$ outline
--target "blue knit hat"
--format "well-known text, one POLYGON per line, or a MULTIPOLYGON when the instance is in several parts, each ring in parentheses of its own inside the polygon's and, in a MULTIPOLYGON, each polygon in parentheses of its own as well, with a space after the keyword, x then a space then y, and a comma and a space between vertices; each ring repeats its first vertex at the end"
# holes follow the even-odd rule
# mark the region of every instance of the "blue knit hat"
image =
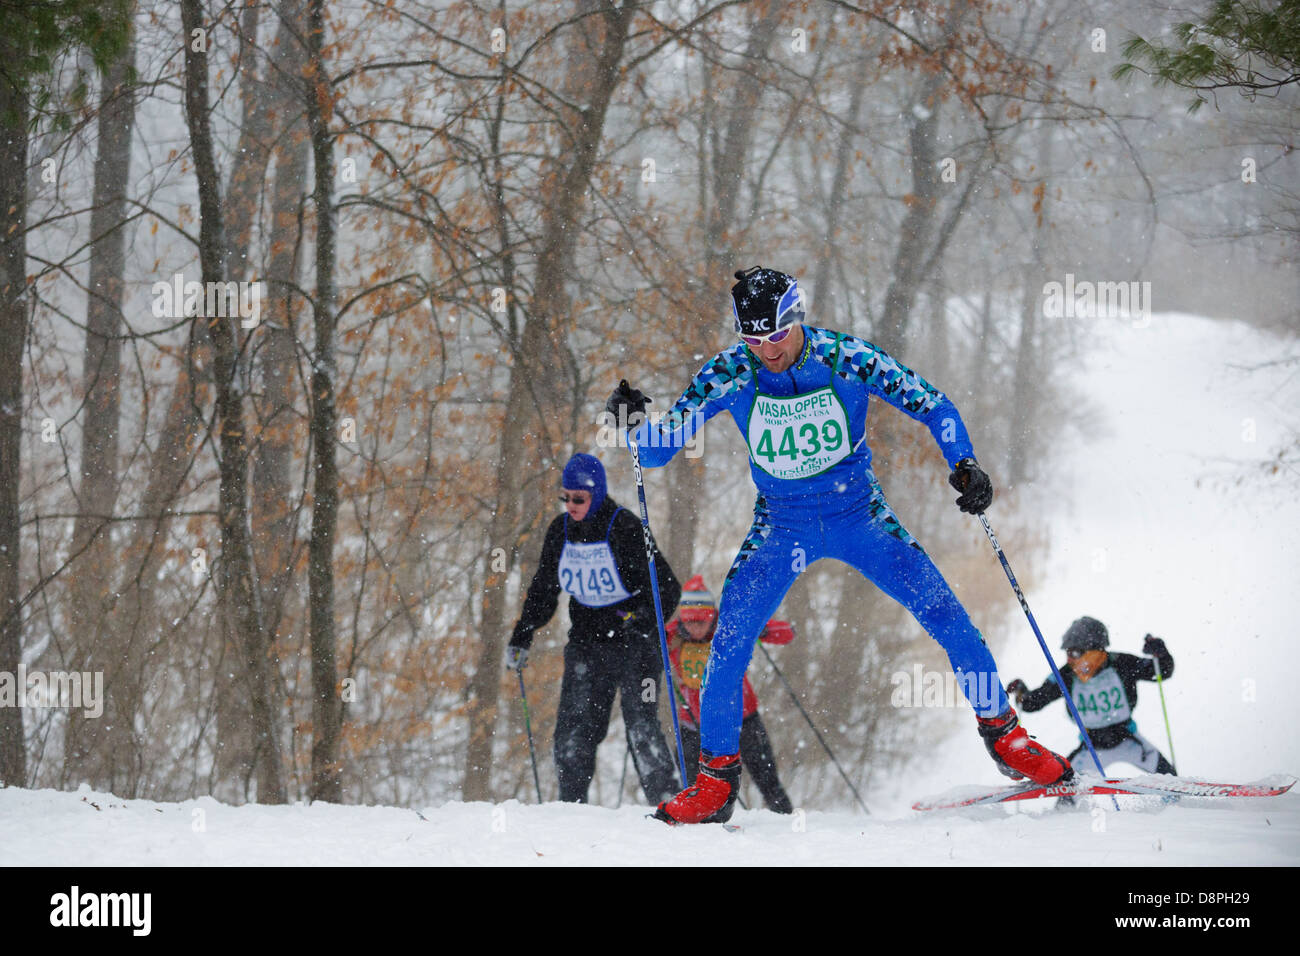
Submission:
POLYGON ((562 479, 562 485, 564 489, 577 491, 586 490, 591 493, 591 503, 588 514, 595 512, 606 499, 606 478, 603 466, 597 457, 583 453, 578 453, 571 458, 564 468, 562 479))

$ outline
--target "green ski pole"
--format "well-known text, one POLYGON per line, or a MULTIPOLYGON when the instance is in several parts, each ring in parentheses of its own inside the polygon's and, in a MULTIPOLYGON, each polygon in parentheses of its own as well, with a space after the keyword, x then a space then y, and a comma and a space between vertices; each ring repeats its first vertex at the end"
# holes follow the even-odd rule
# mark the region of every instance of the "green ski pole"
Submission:
POLYGON ((535 748, 531 728, 531 724, 523 677, 523 668, 521 665, 517 671, 526 730, 538 803, 543 803, 541 792, 535 748))
POLYGON ((1156 676, 1156 681, 1160 697, 1170 752, 1170 761, 1176 769, 1177 764, 1172 737, 1171 729, 1167 711, 1166 700, 1163 689, 1162 675, 1158 658, 1153 655, 1153 660, 1156 676))

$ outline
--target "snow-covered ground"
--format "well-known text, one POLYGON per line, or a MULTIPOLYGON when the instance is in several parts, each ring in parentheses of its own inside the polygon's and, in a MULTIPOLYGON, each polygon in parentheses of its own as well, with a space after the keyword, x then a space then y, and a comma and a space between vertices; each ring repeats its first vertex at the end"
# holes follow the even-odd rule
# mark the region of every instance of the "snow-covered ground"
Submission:
POLYGON ((732 820, 744 829, 732 833, 715 826, 671 829, 645 817, 646 808, 471 803, 412 809, 323 805, 229 807, 207 798, 175 804, 120 800, 103 794, 0 790, 0 817, 5 823, 0 862, 19 865, 274 866, 504 865, 681 866, 692 860, 712 865, 879 866, 996 865, 1147 866, 1170 865, 1300 865, 1300 795, 1115 812, 1104 798, 1070 810, 985 808, 953 814, 905 814, 889 818, 812 811, 786 818, 764 810, 738 811, 732 820))
MULTIPOLYGON (((1056 472, 1068 507, 1049 519, 1052 558, 1027 597, 1054 653, 1068 622, 1087 613, 1109 624, 1114 649, 1138 653, 1147 631, 1167 639, 1178 667, 1166 690, 1180 772, 1205 779, 1242 782, 1277 773, 1300 773, 1295 681, 1300 665, 1294 610, 1300 575, 1300 476, 1290 469, 1268 478, 1256 466, 1300 428, 1300 365, 1277 360, 1300 353, 1300 345, 1235 324, 1179 315, 1155 315, 1147 327, 1100 319, 1090 334, 1098 346, 1077 371, 1076 388, 1099 410, 1100 430, 1076 441, 1056 472)), ((1022 805, 950 814, 914 814, 912 800, 964 784, 1002 781, 972 736, 942 746, 927 770, 868 796, 874 815, 809 810, 790 819, 761 811, 737 811, 741 833, 711 827, 670 830, 646 818, 644 807, 448 803, 442 807, 225 806, 209 799, 166 805, 84 792, 0 790, 0 865, 680 865, 689 860, 748 865, 1300 865, 1300 794, 1217 803, 1137 804, 1116 812, 1106 797, 1069 810, 1022 805)), ((1025 624, 1023 638, 998 653, 1003 677, 1021 676, 1036 686, 1047 668, 1025 624)), ((1072 750, 1077 738, 1060 703, 1027 721, 1033 733, 1053 747, 1072 750)), ((1145 684, 1135 717, 1146 736, 1167 750, 1159 697, 1145 684)))

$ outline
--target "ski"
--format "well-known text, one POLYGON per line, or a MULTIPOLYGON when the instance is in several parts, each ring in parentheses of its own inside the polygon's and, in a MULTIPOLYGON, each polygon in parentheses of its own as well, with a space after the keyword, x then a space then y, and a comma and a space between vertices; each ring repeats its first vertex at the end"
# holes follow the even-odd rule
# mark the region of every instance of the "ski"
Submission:
POLYGON ((669 824, 669 826, 677 827, 682 826, 689 826, 702 827, 706 829, 712 826, 720 826, 723 831, 730 833, 743 833, 744 829, 741 825, 726 823, 718 824, 669 824))
MULTIPOLYGON (((721 826, 724 831, 731 833, 743 833, 743 827, 736 824, 722 823, 721 826)), ((663 822, 672 827, 681 826, 686 824, 673 823, 661 820, 653 814, 646 814, 647 819, 655 820, 659 822, 663 822)), ((709 826, 709 823, 702 826, 709 826)))
POLYGON ((1073 783, 1044 786, 1030 782, 991 790, 968 788, 913 803, 913 809, 920 811, 954 809, 1052 797, 1071 797, 1091 795, 1126 795, 1172 797, 1252 797, 1275 796, 1285 793, 1295 784, 1297 778, 1287 775, 1276 775, 1246 784, 1218 783, 1167 775, 1148 775, 1132 778, 1109 778, 1101 780, 1084 777, 1073 783))

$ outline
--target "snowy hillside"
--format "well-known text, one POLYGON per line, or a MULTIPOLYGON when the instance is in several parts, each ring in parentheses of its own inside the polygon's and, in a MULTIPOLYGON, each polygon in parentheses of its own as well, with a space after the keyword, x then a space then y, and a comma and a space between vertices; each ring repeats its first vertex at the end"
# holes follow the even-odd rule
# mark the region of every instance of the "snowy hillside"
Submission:
MULTIPOLYGON (((1300 564, 1300 477, 1289 470, 1270 478, 1257 466, 1300 428, 1300 367, 1276 361, 1297 352, 1297 345, 1239 325, 1180 315, 1156 315, 1145 329, 1118 321, 1098 323, 1095 350, 1077 371, 1076 389, 1100 412, 1097 433, 1073 437, 1052 489, 1071 506, 1048 515, 1052 564, 1027 596, 1054 654, 1068 622, 1086 613, 1109 624, 1113 648, 1137 653, 1147 631, 1167 639, 1177 671, 1166 690, 1180 772, 1205 779, 1242 782, 1277 773, 1300 773, 1294 681, 1300 666, 1294 611, 1300 564)), ((1169 806, 1135 802, 1116 813, 1107 798, 1062 811, 1044 804, 940 815, 911 812, 911 801, 964 784, 1002 782, 973 733, 940 748, 928 771, 867 795, 875 815, 809 810, 790 819, 761 811, 737 811, 738 834, 711 827, 671 830, 645 818, 646 808, 464 804, 411 808, 308 806, 232 808, 207 799, 167 805, 84 792, 0 790, 0 864, 279 865, 680 865, 688 858, 719 864, 865 865, 1036 864, 1131 866, 1300 865, 1300 794, 1225 802, 1191 801, 1169 806)), ((1048 671, 1023 617, 1022 636, 998 655, 1004 679, 1020 676, 1036 686, 1048 671)), ((1053 747, 1071 750, 1077 738, 1060 703, 1026 721, 1034 734, 1053 747)), ((1136 718, 1142 731, 1164 750, 1167 744, 1156 688, 1144 684, 1136 718)), ((1014 544, 1004 540, 1014 567, 1014 544)))
MULTIPOLYGON (((1165 690, 1179 773, 1240 781, 1300 769, 1294 676, 1300 669, 1294 605, 1300 588, 1300 475, 1293 466, 1271 476, 1261 465, 1300 430, 1300 344, 1239 324, 1177 314, 1156 314, 1145 328, 1119 320, 1097 320, 1086 331, 1095 346, 1075 373, 1074 388, 1099 414, 1095 433, 1061 436, 1065 453, 1040 482, 1062 506, 1047 515, 1051 553, 1048 567, 1026 596, 1058 664, 1060 637, 1074 618, 1091 615, 1109 626, 1112 649, 1138 654, 1146 632, 1165 638, 1177 667, 1165 690)), ((1050 674, 1022 612, 1015 608, 1017 637, 997 654, 1003 679, 1020 676, 1034 688, 1050 674)), ((1069 751, 1079 739, 1062 702, 1026 719, 1031 731, 1050 746, 1069 751)), ((1157 687, 1143 682, 1135 715, 1141 733, 1169 753, 1157 687)), ((958 742, 952 760, 983 780, 983 754, 958 742)), ((934 785, 951 779, 952 764, 946 762, 934 785)), ((1013 542, 1002 541, 1015 567, 1013 542)))

